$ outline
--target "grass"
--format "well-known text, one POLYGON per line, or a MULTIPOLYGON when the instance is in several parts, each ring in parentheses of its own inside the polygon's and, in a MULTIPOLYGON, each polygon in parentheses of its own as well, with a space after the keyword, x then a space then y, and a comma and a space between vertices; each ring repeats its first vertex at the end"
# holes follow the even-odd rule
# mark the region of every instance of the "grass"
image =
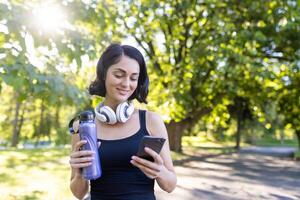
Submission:
MULTIPOLYGON (((71 200, 75 199, 72 195, 69 189, 70 174, 69 165, 69 154, 70 150, 69 146, 64 148, 34 149, 24 150, 26 149, 16 149, 0 150, 0 191, 1 195, 0 199, 13 200, 36 200, 40 199, 47 200, 71 200)), ((200 150, 199 141, 195 138, 184 139, 185 142, 184 147, 184 153, 178 153, 172 152, 173 160, 182 160, 196 154, 200 150), (192 146, 186 143, 192 143, 192 146)), ((220 152, 221 150, 211 149, 208 151, 220 152)))
MULTIPOLYGON (((171 152, 171 154, 173 161, 178 161, 187 159, 191 157, 192 156, 203 156, 209 154, 219 154, 235 152, 234 145, 236 145, 232 142, 224 142, 220 143, 211 141, 209 141, 200 137, 192 136, 184 136, 182 139, 182 148, 183 152, 179 153, 175 152, 171 152)), ((245 145, 247 144, 242 144, 245 145)))
POLYGON ((47 200, 66 199, 74 199, 69 189, 69 181, 70 177, 68 159, 69 161, 68 155, 70 150, 67 148, 62 149, 54 148, 49 149, 42 149, 20 150, 13 149, 0 151, 0 187, 1 199, 12 200, 32 200, 43 199, 47 200))
POLYGON ((275 139, 272 137, 267 137, 263 138, 259 139, 261 140, 256 141, 255 145, 260 146, 278 146, 293 147, 297 147, 298 145, 297 140, 295 139, 286 139, 282 141, 278 140, 279 139, 275 139))
MULTIPOLYGON (((70 148, 67 146, 64 148, 36 149, 25 150, 23 149, 18 149, 0 150, 0 199, 11 200, 36 200, 40 199, 47 200, 71 200, 75 199, 72 195, 69 189, 70 174, 69 163, 68 164, 70 148)), ((184 160, 192 156, 199 155, 203 156, 210 154, 230 153, 235 151, 233 142, 220 143, 208 141, 198 137, 183 137, 183 153, 179 153, 171 152, 173 160, 176 161, 184 160)), ((267 144, 278 144, 276 142, 269 140, 267 144)), ((294 155, 300 158, 300 152, 298 152, 294 155)), ((241 146, 245 146, 246 144, 242 143, 241 146)))

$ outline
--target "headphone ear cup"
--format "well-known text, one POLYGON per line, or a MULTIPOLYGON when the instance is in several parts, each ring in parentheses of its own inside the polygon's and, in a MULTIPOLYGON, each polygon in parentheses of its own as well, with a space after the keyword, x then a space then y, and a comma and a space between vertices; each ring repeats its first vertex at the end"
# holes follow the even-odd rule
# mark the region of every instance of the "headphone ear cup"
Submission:
POLYGON ((134 106, 133 103, 130 103, 128 104, 129 106, 126 111, 126 113, 128 116, 129 117, 133 114, 134 110, 134 106))
POLYGON ((94 112, 95 112, 95 116, 99 121, 103 122, 107 122, 108 121, 106 116, 102 114, 100 114, 100 110, 101 104, 99 104, 95 107, 94 112))
POLYGON ((117 118, 115 113, 110 107, 106 106, 102 106, 101 108, 100 106, 100 114, 105 115, 106 119, 107 119, 106 122, 106 123, 111 124, 115 124, 117 122, 117 118))
POLYGON ((101 104, 98 104, 94 110, 96 115, 96 117, 99 121, 104 122, 110 124, 114 124, 118 121, 117 120, 116 116, 114 112, 111 108, 107 106, 103 106, 103 104, 99 103, 101 104))
POLYGON ((116 110, 116 116, 118 121, 124 123, 129 119, 132 114, 134 110, 134 106, 130 103, 126 102, 119 104, 116 110))

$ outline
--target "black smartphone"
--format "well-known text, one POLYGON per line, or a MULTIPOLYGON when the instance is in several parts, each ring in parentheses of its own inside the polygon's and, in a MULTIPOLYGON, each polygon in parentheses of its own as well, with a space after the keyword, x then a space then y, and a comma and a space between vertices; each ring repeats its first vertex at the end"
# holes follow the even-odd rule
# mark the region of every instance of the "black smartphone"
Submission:
POLYGON ((139 146, 138 153, 137 151, 137 156, 148 160, 153 162, 154 161, 153 157, 144 151, 145 146, 146 147, 150 148, 155 151, 155 152, 159 154, 164 144, 166 139, 160 137, 150 136, 144 136, 141 140, 139 146))

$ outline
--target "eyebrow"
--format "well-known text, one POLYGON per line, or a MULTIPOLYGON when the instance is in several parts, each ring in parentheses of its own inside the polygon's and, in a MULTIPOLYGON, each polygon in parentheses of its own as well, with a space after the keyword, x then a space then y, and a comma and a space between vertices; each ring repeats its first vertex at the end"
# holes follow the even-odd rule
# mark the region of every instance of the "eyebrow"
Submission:
MULTIPOLYGON (((115 68, 114 71, 121 71, 121 72, 126 74, 128 73, 124 70, 120 68, 115 68)), ((139 73, 132 73, 132 75, 139 75, 139 73)))

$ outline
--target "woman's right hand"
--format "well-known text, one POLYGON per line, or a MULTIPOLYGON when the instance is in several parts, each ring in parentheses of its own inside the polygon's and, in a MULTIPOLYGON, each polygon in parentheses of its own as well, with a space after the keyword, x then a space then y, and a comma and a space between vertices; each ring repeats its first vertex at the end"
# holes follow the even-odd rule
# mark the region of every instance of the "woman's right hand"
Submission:
POLYGON ((81 175, 81 168, 83 168, 91 165, 94 158, 94 152, 92 151, 84 150, 80 150, 83 144, 84 145, 87 141, 85 140, 81 140, 76 143, 73 151, 70 155, 70 161, 69 159, 70 166, 76 171, 74 172, 78 174, 80 173, 81 175))

